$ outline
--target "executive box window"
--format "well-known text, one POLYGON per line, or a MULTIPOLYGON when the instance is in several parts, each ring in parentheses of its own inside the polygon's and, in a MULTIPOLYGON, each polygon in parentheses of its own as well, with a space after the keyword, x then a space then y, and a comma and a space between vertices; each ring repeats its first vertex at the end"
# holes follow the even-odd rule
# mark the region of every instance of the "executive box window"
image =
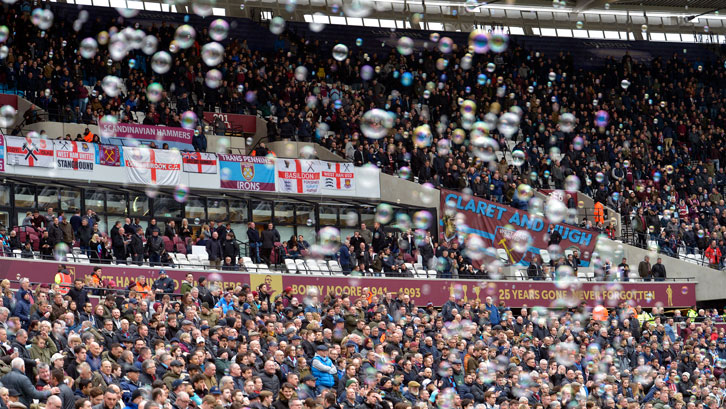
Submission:
POLYGON ((275 202, 275 225, 291 225, 295 224, 295 219, 294 214, 295 206, 293 203, 285 202, 275 202))
POLYGON ((35 187, 31 186, 23 186, 15 185, 14 189, 15 191, 15 206, 22 208, 37 208, 35 197, 35 187))
POLYGON ((185 204, 184 208, 184 212, 185 216, 191 224, 194 224, 194 219, 198 218, 201 220, 206 220, 205 203, 205 199, 200 197, 190 197, 188 201, 185 204))
POLYGON ((376 208, 371 206, 372 207, 361 207, 360 212, 360 224, 366 224, 367 229, 372 230, 374 222, 375 222, 376 208))
MULTIPOLYGON (((118 215, 126 216, 128 211, 126 195, 125 193, 118 193, 108 192, 106 196, 107 200, 106 205, 107 213, 111 214, 118 215)), ((148 210, 148 203, 146 200, 146 207, 148 210)))
POLYGON ((296 204, 296 213, 295 222, 298 226, 302 226, 310 224, 314 226, 315 220, 315 207, 311 204, 306 204, 296 204))
POLYGON ((86 189, 84 193, 85 207, 87 209, 91 209, 98 213, 104 213, 104 204, 106 192, 101 190, 86 189))
POLYGON ((129 193, 130 214, 133 216, 149 216, 149 200, 145 194, 141 193, 129 193))
POLYGON ((46 209, 50 207, 54 208, 54 211, 57 210, 59 200, 58 189, 57 187, 51 187, 47 186, 38 189, 38 204, 41 209, 46 209))
MULTIPOLYGON (((229 212, 228 210, 229 217, 230 222, 241 222, 246 223, 248 220, 248 202, 245 200, 229 200, 229 212)), ((226 212, 226 203, 224 207, 221 207, 221 205, 226 200, 219 200, 220 207, 217 211, 222 212, 226 212)), ((210 215, 210 219, 212 216, 212 208, 210 205, 209 209, 210 215)), ((218 216, 224 218, 226 214, 222 213, 218 216)))
POLYGON ((252 220, 257 224, 268 224, 272 219, 272 209, 271 202, 267 201, 261 201, 251 200, 252 220))
POLYGON ((76 209, 81 209, 81 194, 80 190, 71 189, 67 188, 62 188, 59 193, 61 209, 67 212, 72 212, 76 209))
POLYGON ((153 200, 153 215, 156 217, 163 217, 176 218, 181 216, 182 205, 178 202, 171 195, 163 194, 158 194, 153 200))
POLYGON ((319 209, 319 215, 320 219, 319 223, 320 227, 331 226, 338 226, 338 208, 334 206, 321 205, 319 209))
POLYGON ((11 204, 11 190, 10 186, 0 186, 0 206, 10 206, 11 204))

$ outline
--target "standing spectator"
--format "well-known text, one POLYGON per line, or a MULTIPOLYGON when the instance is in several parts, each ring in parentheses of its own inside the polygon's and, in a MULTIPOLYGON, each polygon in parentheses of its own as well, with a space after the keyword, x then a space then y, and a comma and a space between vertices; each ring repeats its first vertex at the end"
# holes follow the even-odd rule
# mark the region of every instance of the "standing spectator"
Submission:
POLYGON ((221 267, 221 265, 223 258, 222 244, 219 239, 219 234, 215 231, 213 231, 211 239, 207 241, 206 245, 206 249, 208 256, 209 261, 211 266, 217 268, 221 267))
POLYGON ((161 258, 162 251, 164 250, 164 244, 163 239, 159 235, 159 229, 154 229, 150 231, 151 235, 147 240, 146 247, 146 252, 147 252, 149 261, 151 266, 159 265, 161 258))
POLYGON ((650 281, 652 276, 651 265, 649 261, 649 256, 645 256, 643 261, 640 262, 638 268, 638 272, 640 277, 645 281, 650 281))
POLYGON ((718 269, 720 265, 722 257, 722 253, 715 240, 712 240, 711 244, 705 251, 704 256, 708 261, 711 268, 718 269))
POLYGON ((270 264, 271 253, 275 246, 275 243, 281 242, 281 237, 278 231, 274 227, 272 223, 268 223, 266 231, 265 229, 262 233, 261 242, 262 240, 261 249, 262 257, 265 263, 270 264))
POLYGON ((656 264, 652 266, 652 277, 653 275, 655 281, 664 281, 666 277, 666 271, 665 267, 662 263, 662 258, 658 256, 656 264))
POLYGON ((320 396, 325 391, 333 387, 335 383, 335 377, 337 374, 337 369, 335 365, 328 355, 329 349, 327 345, 319 345, 316 349, 316 353, 313 359, 311 371, 316 380, 316 391, 320 396))
POLYGON ((372 242, 373 237, 373 233, 369 230, 366 228, 366 224, 365 223, 361 223, 360 235, 363 239, 368 247, 369 246, 370 246, 372 242))
POLYGON ((142 234, 143 234, 143 229, 139 226, 131 237, 128 249, 130 255, 133 263, 135 263, 139 266, 143 264, 144 256, 144 246, 142 234))
POLYGON ((248 239, 248 246, 251 252, 251 257, 255 263, 260 263, 260 248, 261 242, 259 233, 255 227, 255 223, 251 221, 248 225, 247 235, 248 239))

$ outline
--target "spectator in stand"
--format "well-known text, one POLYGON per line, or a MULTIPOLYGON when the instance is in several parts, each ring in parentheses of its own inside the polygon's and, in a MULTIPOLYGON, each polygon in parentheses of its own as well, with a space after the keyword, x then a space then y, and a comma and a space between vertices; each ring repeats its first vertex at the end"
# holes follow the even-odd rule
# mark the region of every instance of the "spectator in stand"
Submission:
POLYGON ((712 240, 710 245, 705 251, 704 256, 708 262, 710 267, 716 269, 720 268, 720 264, 722 260, 722 253, 715 240, 712 240))
POLYGON ((278 231, 274 227, 273 223, 268 223, 267 229, 262 231, 261 238, 261 256, 265 263, 269 265, 271 264, 271 254, 274 248, 275 248, 275 244, 281 242, 281 237, 278 231))
POLYGON ((211 239, 206 242, 206 250, 211 267, 212 266, 217 268, 221 267, 222 262, 224 258, 222 247, 222 243, 219 239, 219 235, 217 231, 213 231, 211 239))

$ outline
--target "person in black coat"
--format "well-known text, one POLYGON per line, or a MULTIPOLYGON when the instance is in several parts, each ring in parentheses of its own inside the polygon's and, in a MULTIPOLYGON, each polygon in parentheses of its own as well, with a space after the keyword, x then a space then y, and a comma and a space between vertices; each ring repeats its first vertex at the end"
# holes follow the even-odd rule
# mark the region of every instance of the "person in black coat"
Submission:
POLYGON ((57 216, 50 225, 48 229, 48 234, 49 244, 53 247, 62 242, 63 242, 63 232, 60 227, 57 216))
POLYGON ((128 248, 129 253, 132 257, 132 261, 138 265, 142 265, 144 258, 144 246, 142 234, 143 232, 142 228, 138 227, 136 231, 131 237, 130 244, 128 248))
POLYGON ((220 242, 218 232, 214 231, 211 239, 207 241, 206 245, 206 249, 211 266, 219 268, 223 259, 222 248, 222 243, 220 242))
POLYGON ((375 222, 374 226, 373 233, 372 245, 376 253, 380 252, 385 246, 386 236, 384 231, 380 223, 375 222))
POLYGON ((238 244, 237 244, 235 239, 233 233, 230 232, 226 234, 226 240, 222 244, 222 250, 223 260, 230 256, 231 262, 231 266, 235 265, 240 253, 238 244))
POLYGON ((281 237, 278 231, 275 229, 273 224, 269 223, 266 230, 263 231, 261 237, 262 244, 261 245, 261 255, 264 261, 269 265, 270 261, 271 254, 276 242, 281 242, 281 237))
POLYGON ((125 237, 125 232, 122 227, 113 232, 112 233, 112 238, 111 236, 113 253, 116 258, 116 262, 119 264, 126 264, 127 251, 126 247, 128 242, 125 237))
POLYGON ((89 301, 88 292, 84 287, 83 279, 74 279, 74 287, 69 290, 68 295, 75 302, 79 309, 83 308, 88 301, 89 301))
POLYGON ((247 235, 248 239, 248 244, 250 251, 251 257, 255 263, 260 263, 260 253, 259 248, 261 244, 260 236, 258 231, 256 230, 254 222, 250 222, 248 225, 247 235))
POLYGON ((151 287, 152 291, 156 292, 156 300, 161 300, 164 294, 173 294, 175 285, 173 279, 169 278, 166 271, 162 269, 159 272, 159 279, 155 280, 151 287))
POLYGON ((157 265, 160 263, 162 250, 164 249, 164 244, 163 240, 159 235, 159 230, 157 229, 151 231, 151 236, 147 240, 146 246, 147 252, 151 265, 157 265))

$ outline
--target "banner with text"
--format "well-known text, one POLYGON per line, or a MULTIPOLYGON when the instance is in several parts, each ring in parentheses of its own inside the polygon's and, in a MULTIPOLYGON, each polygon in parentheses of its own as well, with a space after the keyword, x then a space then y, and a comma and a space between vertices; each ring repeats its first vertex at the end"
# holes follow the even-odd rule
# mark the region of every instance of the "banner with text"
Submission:
POLYGON ((322 185, 322 189, 325 193, 338 192, 349 194, 355 193, 355 180, 354 165, 351 163, 345 163, 327 162, 322 161, 320 162, 322 185))
POLYGON ((275 192, 275 168, 274 159, 263 157, 238 155, 234 154, 218 154, 220 170, 220 187, 226 189, 230 189, 250 191, 260 191, 275 192))
POLYGON ((275 162, 276 186, 278 192, 285 193, 316 194, 320 193, 321 189, 320 180, 320 161, 316 160, 296 159, 277 159, 275 162))
POLYGON ((184 172, 193 173, 198 173, 213 174, 217 173, 217 158, 214 153, 194 152, 181 152, 182 156, 184 172))
POLYGON ((254 134, 256 131, 256 116, 252 115, 234 114, 224 113, 204 112, 203 115, 204 120, 210 124, 214 125, 218 121, 222 122, 227 130, 234 131, 241 131, 248 134, 254 134))
MULTIPOLYGON (((555 282, 541 281, 492 281, 395 278, 365 277, 343 277, 279 274, 253 274, 237 272, 220 271, 216 274, 223 283, 225 288, 229 285, 238 286, 249 284, 253 289, 265 282, 279 294, 287 287, 291 287, 293 296, 302 297, 315 291, 320 299, 328 295, 336 297, 347 295, 354 300, 369 294, 383 296, 388 293, 408 294, 416 305, 423 306, 430 302, 437 306, 443 305, 451 295, 466 302, 478 301, 482 304, 487 297, 492 297, 497 304, 500 300, 509 308, 533 307, 537 306, 560 308, 585 302, 590 307, 601 305, 612 308, 622 301, 646 307, 661 305, 666 308, 691 306, 696 304, 696 282, 653 282, 647 283, 619 282, 616 287, 610 282, 583 282, 581 286, 564 289, 555 282)), ((57 262, 7 259, 0 266, 0 277, 15 277, 18 270, 32 282, 46 283, 57 272, 58 266, 57 262)), ((102 279, 109 279, 119 288, 126 288, 140 276, 158 277, 159 269, 130 266, 114 266, 104 265, 102 279)), ((195 277, 208 274, 202 270, 166 268, 168 275, 175 283, 175 292, 179 292, 181 282, 187 273, 192 272, 195 277)), ((72 278, 84 278, 93 272, 93 264, 65 263, 72 278)))
POLYGON ((40 167, 47 168, 54 167, 54 158, 53 141, 36 137, 25 137, 5 136, 8 164, 32 167, 40 167))
POLYGON ((96 144, 81 142, 61 140, 54 142, 55 153, 56 157, 56 166, 60 169, 65 169, 85 171, 93 171, 97 156, 97 151, 96 144))
POLYGON ((182 165, 181 154, 177 151, 173 151, 145 148, 147 147, 123 147, 124 166, 127 170, 128 179, 130 183, 149 185, 160 185, 175 186, 179 184, 181 179, 182 165))
POLYGON ((194 130, 183 128, 160 126, 120 123, 115 123, 104 121, 99 121, 99 129, 101 135, 108 135, 102 138, 103 143, 126 146, 137 146, 139 142, 147 144, 153 141, 160 149, 166 142, 171 147, 175 147, 181 150, 192 151, 194 150, 192 143, 194 135, 194 130))
MULTIPOLYGON (((511 264, 529 265, 533 255, 548 247, 547 233, 551 223, 546 219, 502 204, 473 197, 465 197, 460 193, 441 189, 441 214, 445 214, 448 206, 464 216, 464 233, 479 235, 484 241, 484 246, 504 249, 511 264)), ((581 265, 588 265, 597 240, 597 233, 563 223, 554 224, 554 228, 563 236, 560 244, 561 250, 579 250, 581 265)), ((444 215, 441 226, 445 239, 450 240, 457 236, 457 228, 456 217, 444 215)))

